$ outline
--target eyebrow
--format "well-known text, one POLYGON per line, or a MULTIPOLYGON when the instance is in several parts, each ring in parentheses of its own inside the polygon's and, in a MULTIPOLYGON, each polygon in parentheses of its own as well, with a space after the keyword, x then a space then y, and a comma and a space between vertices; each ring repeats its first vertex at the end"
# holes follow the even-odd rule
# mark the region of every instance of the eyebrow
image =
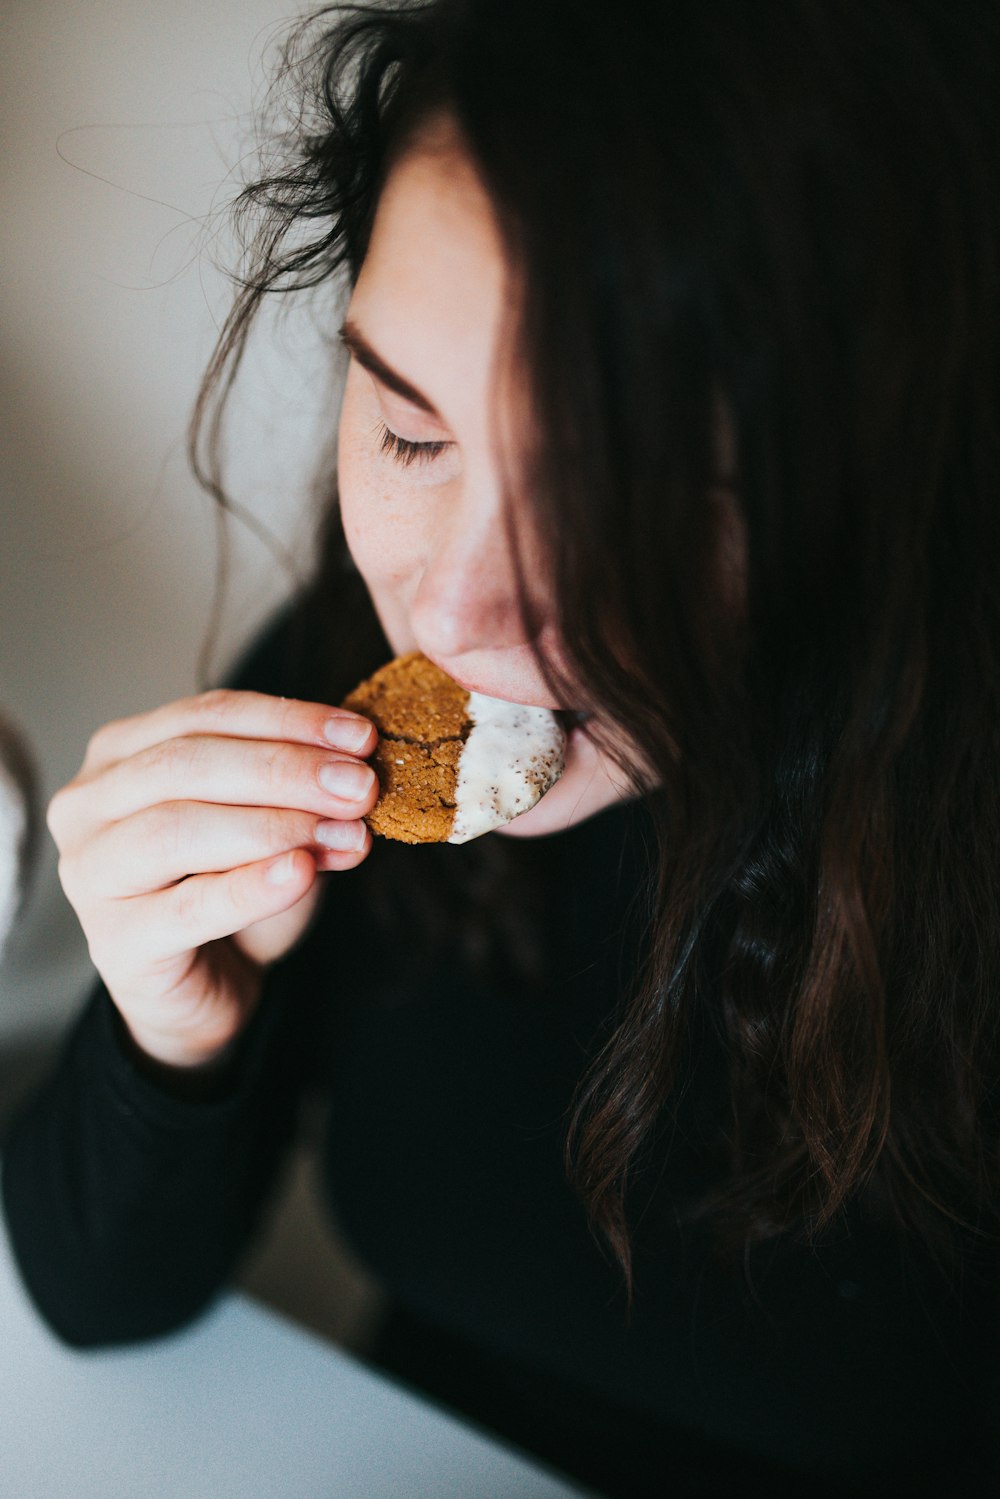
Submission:
POLYGON ((442 418, 436 408, 423 393, 387 364, 368 342, 355 323, 345 320, 339 331, 340 339, 358 363, 389 389, 441 422, 442 418))

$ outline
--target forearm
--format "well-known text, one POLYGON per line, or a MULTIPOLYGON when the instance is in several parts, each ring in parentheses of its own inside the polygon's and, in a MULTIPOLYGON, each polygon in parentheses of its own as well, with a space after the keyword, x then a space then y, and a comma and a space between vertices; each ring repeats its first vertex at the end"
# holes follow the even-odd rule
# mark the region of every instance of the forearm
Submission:
POLYGON ((130 1052, 112 1004, 103 989, 96 991, 72 1034, 53 1075, 16 1120, 3 1150, 2 1181, 4 1207, 13 1246, 26 1286, 44 1316, 63 1339, 78 1346, 133 1340, 168 1331, 194 1316, 228 1279, 255 1226, 294 1126, 297 1089, 280 1003, 265 1004, 223 1070, 196 1097, 177 1097, 166 1080, 146 1075, 130 1052))

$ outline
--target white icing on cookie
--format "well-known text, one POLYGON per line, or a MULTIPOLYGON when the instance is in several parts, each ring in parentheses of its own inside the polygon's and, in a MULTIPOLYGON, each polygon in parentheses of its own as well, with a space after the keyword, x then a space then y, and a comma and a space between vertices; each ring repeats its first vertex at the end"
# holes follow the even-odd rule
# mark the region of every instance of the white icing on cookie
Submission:
POLYGON ((505 824, 532 807, 560 776, 564 767, 565 733, 551 710, 517 704, 469 692, 468 715, 472 725, 459 760, 454 824, 448 842, 460 844, 505 824))

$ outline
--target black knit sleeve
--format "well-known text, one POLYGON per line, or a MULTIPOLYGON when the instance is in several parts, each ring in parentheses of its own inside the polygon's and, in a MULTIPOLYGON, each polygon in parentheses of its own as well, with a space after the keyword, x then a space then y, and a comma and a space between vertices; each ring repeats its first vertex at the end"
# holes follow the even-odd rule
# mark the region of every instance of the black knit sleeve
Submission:
MULTIPOLYGON (((306 1080, 315 1081, 317 1034, 316 974, 328 969, 316 956, 328 939, 331 901, 325 898, 309 935, 269 971, 259 1007, 208 1094, 184 1098, 137 1066, 120 1019, 103 985, 97 984, 70 1034, 51 1075, 13 1121, 3 1144, 0 1183, 8 1232, 24 1283, 43 1316, 61 1338, 77 1346, 134 1340, 160 1334, 195 1316, 228 1280, 253 1233, 295 1129, 299 1100, 306 1080)), ((284 613, 230 677, 230 685, 274 692, 282 688, 284 613)))
POLYGON ((15 1257, 32 1300, 57 1334, 72 1345, 87 1346, 146 1338, 174 1328, 196 1315, 227 1280, 253 1232, 294 1127, 299 1078, 286 1000, 273 985, 227 1069, 227 1086, 211 1099, 179 1099, 137 1070, 125 1042, 119 1017, 103 986, 96 989, 73 1030, 54 1071, 13 1124, 0 1162, 4 1210, 15 1257))

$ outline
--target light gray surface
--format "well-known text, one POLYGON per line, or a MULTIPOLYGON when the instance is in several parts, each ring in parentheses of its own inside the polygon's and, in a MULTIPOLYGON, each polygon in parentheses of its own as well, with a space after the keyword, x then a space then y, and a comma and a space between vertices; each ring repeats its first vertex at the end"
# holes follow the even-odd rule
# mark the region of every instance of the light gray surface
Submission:
POLYGON ((5 1232, 0 1235, 0 1493, 23 1499, 242 1499, 486 1499, 569 1499, 577 1491, 415 1398, 348 1356, 241 1297, 229 1297, 194 1328, 154 1343, 130 1349, 79 1353, 60 1346, 35 1316, 17 1277, 5 1232))
POLYGON ((367 1268, 358 1261, 348 1241, 332 1219, 322 1181, 323 1163, 319 1142, 303 1139, 293 1152, 271 1208, 239 1273, 238 1288, 297 1324, 364 1358, 385 1316, 385 1296, 367 1268))

